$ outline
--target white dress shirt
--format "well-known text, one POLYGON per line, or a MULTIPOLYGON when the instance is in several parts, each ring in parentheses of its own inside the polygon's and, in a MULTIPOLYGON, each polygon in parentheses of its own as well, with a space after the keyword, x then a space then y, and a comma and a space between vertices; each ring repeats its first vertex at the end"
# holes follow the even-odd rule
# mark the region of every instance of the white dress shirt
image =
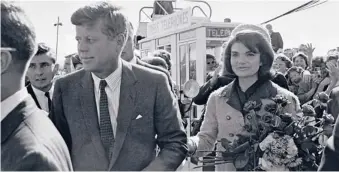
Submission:
POLYGON ((28 96, 28 93, 26 88, 23 88, 7 98, 3 101, 1 103, 1 121, 13 110, 28 96))
MULTIPOLYGON (((39 104, 42 110, 47 111, 45 112, 49 112, 50 108, 49 110, 48 103, 48 99, 45 95, 45 92, 42 91, 38 89, 33 86, 32 87, 33 91, 35 95, 37 98, 39 104)), ((54 84, 53 84, 49 91, 48 91, 50 95, 50 99, 52 100, 54 88, 54 84)))
POLYGON ((131 61, 130 62, 130 63, 135 64, 137 64, 137 58, 139 58, 134 55, 131 61))
MULTIPOLYGON (((122 63, 119 59, 118 68, 106 78, 105 79, 107 83, 105 90, 108 100, 108 105, 110 117, 113 129, 114 135, 116 135, 117 121, 118 112, 119 108, 120 92, 121 83, 122 69, 122 63)), ((100 124, 100 90, 99 86, 100 82, 101 79, 96 76, 92 73, 92 77, 94 82, 94 87, 95 97, 99 122, 100 124)))

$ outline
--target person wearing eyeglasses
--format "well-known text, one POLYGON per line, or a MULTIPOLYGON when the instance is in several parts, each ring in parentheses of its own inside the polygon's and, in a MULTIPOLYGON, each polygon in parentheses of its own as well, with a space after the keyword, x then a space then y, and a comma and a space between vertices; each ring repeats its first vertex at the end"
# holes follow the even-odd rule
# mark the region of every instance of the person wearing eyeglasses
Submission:
POLYGON ((35 40, 36 36, 34 29, 32 25, 22 9, 9 2, 1 1, 1 95, 1 171, 73 171, 71 159, 65 142, 53 124, 47 116, 47 112, 39 109, 32 98, 28 93, 25 87, 25 76, 30 62, 36 52, 36 44, 35 40))

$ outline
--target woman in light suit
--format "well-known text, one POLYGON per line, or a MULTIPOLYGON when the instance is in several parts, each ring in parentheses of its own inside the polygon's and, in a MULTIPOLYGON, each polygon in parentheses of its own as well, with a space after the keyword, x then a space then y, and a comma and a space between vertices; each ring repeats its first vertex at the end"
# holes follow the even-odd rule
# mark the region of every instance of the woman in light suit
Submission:
MULTIPOLYGON (((255 30, 251 29, 251 24, 249 29, 235 29, 238 33, 233 33, 224 51, 224 74, 230 74, 234 76, 235 80, 229 84, 213 92, 209 98, 207 105, 206 114, 199 133, 195 136, 190 138, 188 142, 189 152, 200 157, 206 154, 202 152, 195 152, 199 150, 209 151, 213 150, 215 143, 223 137, 232 142, 236 139, 237 134, 239 134, 243 128, 244 124, 244 119, 243 106, 247 101, 260 99, 264 101, 274 97, 279 94, 286 97, 290 103, 284 107, 284 111, 295 115, 300 109, 300 105, 296 96, 287 90, 275 84, 271 81, 272 75, 270 71, 274 58, 274 53, 267 37, 261 32, 267 32, 263 29, 258 31, 258 26, 253 25, 255 30)), ((216 165, 216 171, 232 171, 236 170, 232 162, 227 164, 216 165)), ((218 151, 225 150, 218 141, 217 148, 218 151)), ((217 153, 217 157, 222 155, 217 153)))

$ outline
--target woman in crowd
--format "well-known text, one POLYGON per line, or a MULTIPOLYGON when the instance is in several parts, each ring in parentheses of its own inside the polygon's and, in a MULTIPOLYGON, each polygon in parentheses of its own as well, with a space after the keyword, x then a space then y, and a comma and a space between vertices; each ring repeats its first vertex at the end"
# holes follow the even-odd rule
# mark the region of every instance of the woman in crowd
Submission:
MULTIPOLYGON (((245 119, 243 109, 244 104, 250 100, 273 98, 278 94, 286 97, 291 103, 284 108, 284 111, 295 115, 300 108, 299 101, 295 95, 270 81, 272 75, 270 71, 274 58, 274 53, 268 39, 262 34, 256 31, 250 30, 244 30, 234 33, 227 45, 224 56, 224 72, 232 75, 236 79, 226 86, 219 89, 211 94, 207 104, 206 114, 199 133, 195 136, 190 138, 188 142, 189 152, 198 156, 203 156, 204 152, 194 152, 197 150, 213 150, 215 142, 223 138, 233 142, 244 127, 245 119)), ((228 163, 215 166, 217 171, 235 171, 234 163, 228 163)), ((224 149, 218 141, 217 148, 219 151, 224 149)), ((221 156, 218 152, 216 156, 221 156)))
POLYGON ((287 70, 292 67, 293 63, 292 62, 288 57, 283 54, 278 54, 275 59, 274 62, 273 68, 278 72, 279 72, 285 76, 287 74, 287 70))

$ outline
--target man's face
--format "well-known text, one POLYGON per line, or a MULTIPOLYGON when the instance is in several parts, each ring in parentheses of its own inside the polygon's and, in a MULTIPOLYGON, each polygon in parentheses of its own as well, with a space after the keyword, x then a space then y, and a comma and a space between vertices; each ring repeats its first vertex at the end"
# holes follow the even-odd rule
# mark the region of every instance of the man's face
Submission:
POLYGON ((27 73, 27 76, 32 85, 33 86, 38 89, 42 90, 52 85, 52 81, 54 76, 54 71, 53 73, 54 68, 54 64, 52 58, 47 54, 44 54, 40 55, 34 56, 30 63, 27 73))
POLYGON ((93 25, 82 25, 76 26, 76 37, 78 49, 78 53, 81 60, 83 64, 83 68, 88 71, 100 73, 110 70, 116 64, 123 44, 117 42, 117 37, 111 38, 102 32, 104 26, 103 22, 100 20, 93 25))
POLYGON ((123 50, 121 56, 121 58, 129 62, 130 61, 133 59, 134 55, 134 46, 133 39, 130 37, 129 37, 123 50))

